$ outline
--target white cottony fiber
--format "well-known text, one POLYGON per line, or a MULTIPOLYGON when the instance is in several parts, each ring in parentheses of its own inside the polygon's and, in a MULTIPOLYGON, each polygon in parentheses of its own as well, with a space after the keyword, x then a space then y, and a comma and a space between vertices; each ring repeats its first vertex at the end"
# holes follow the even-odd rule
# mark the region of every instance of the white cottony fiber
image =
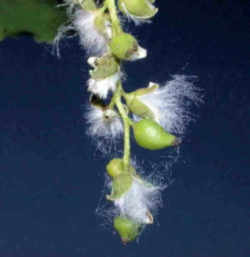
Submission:
POLYGON ((93 106, 91 105, 88 109, 86 113, 86 121, 89 126, 87 132, 89 135, 94 137, 110 139, 111 140, 121 136, 123 132, 123 125, 121 120, 117 113, 115 111, 108 109, 109 110, 104 110, 98 107, 93 106))
POLYGON ((121 215, 127 217, 140 224, 149 224, 153 223, 153 217, 151 213, 153 211, 154 213, 159 206, 161 201, 161 196, 160 192, 162 188, 158 186, 155 186, 144 181, 139 178, 134 177, 132 184, 129 190, 125 193, 118 199, 114 201, 115 206, 118 208, 121 215))
POLYGON ((86 11, 82 9, 77 9, 79 10, 76 10, 72 18, 73 22, 73 24, 79 35, 81 45, 86 49, 88 54, 91 55, 101 55, 106 52, 107 48, 107 44, 106 40, 97 30, 94 23, 96 16, 96 12, 94 11, 86 11))
MULTIPOLYGON (((69 30, 75 30, 80 38, 80 43, 86 50, 88 55, 95 55, 99 56, 107 51, 107 41, 102 34, 99 33, 95 25, 95 19, 98 11, 88 11, 81 8, 78 1, 71 0, 67 0, 62 4, 57 6, 67 6, 67 13, 69 17, 70 24, 65 24, 59 27, 59 29, 53 43, 53 50, 60 58, 59 48, 59 44, 60 40, 64 38, 69 30)), ((110 30, 109 25, 106 21, 106 32, 110 37, 110 30)))
POLYGON ((88 80, 88 91, 99 96, 101 98, 106 98, 109 92, 110 91, 114 92, 116 88, 117 83, 120 79, 121 78, 121 74, 122 73, 118 72, 114 74, 113 75, 103 79, 92 79, 92 78, 88 80))
POLYGON ((155 120, 170 133, 175 133, 179 135, 184 134, 186 128, 189 122, 194 119, 191 110, 192 105, 197 105, 203 102, 202 96, 200 90, 193 84, 193 80, 197 77, 192 76, 178 75, 174 75, 172 80, 166 82, 164 86, 161 86, 157 89, 151 93, 140 96, 139 99, 146 105, 151 109, 155 116, 155 120))
POLYGON ((60 58, 60 46, 59 48, 60 42, 64 37, 66 33, 74 29, 75 28, 71 25, 65 26, 67 25, 61 25, 58 29, 57 33, 53 41, 53 47, 52 52, 54 55, 55 53, 57 57, 60 58))
POLYGON ((147 56, 147 51, 146 49, 141 47, 142 46, 138 46, 138 48, 136 52, 130 56, 129 60, 132 61, 134 61, 148 57, 147 56))
POLYGON ((108 109, 109 110, 104 110, 100 108, 90 105, 87 109, 85 114, 85 118, 88 128, 86 132, 92 139, 95 143, 99 151, 104 155, 108 154, 117 153, 118 151, 118 145, 120 145, 120 141, 122 137, 123 133, 123 124, 119 116, 115 111, 108 109))

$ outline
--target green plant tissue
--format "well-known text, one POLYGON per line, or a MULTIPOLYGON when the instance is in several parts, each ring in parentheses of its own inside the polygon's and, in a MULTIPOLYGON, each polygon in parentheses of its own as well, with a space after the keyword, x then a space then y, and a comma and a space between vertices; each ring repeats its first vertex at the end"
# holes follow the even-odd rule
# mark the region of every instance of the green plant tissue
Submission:
POLYGON ((56 8, 56 0, 0 0, 0 41, 4 40, 7 37, 17 36, 25 33, 33 35, 35 41, 40 42, 51 43, 55 37, 58 27, 67 20, 65 10, 64 8, 56 8))

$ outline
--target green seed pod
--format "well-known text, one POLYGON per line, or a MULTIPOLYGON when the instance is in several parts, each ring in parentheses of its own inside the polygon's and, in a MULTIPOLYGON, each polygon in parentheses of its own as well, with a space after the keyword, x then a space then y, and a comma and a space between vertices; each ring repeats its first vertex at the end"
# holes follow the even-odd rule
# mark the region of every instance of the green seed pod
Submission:
POLYGON ((124 97, 125 97, 126 103, 130 111, 134 114, 141 117, 142 118, 146 119, 146 118, 154 120, 155 118, 155 116, 152 110, 140 100, 140 96, 151 93, 152 92, 158 88, 158 84, 157 86, 156 84, 151 87, 145 88, 141 88, 131 93, 125 94, 124 97))
POLYGON ((113 222, 114 228, 118 233, 121 238, 122 242, 125 244, 132 241, 136 239, 140 232, 140 225, 127 218, 119 216, 118 216, 114 218, 114 224, 113 222))
POLYGON ((112 159, 107 165, 106 168, 107 172, 110 177, 114 178, 118 176, 122 173, 124 172, 123 164, 123 160, 122 159, 114 158, 116 159, 112 159))
POLYGON ((130 165, 128 170, 125 170, 124 168, 123 159, 122 159, 117 158, 113 159, 107 164, 106 169, 108 174, 111 178, 115 178, 122 174, 122 173, 125 174, 135 175, 135 170, 132 165, 130 165))
POLYGON ((102 11, 97 10, 94 22, 95 27, 98 32, 107 40, 109 40, 111 37, 112 32, 111 31, 111 27, 109 27, 110 21, 108 16, 101 10, 102 11))
POLYGON ((141 117, 141 118, 145 118, 154 119, 154 114, 150 109, 149 107, 148 107, 136 97, 135 97, 131 95, 125 97, 127 105, 129 109, 132 113, 141 117))
POLYGON ((159 88, 159 85, 157 83, 153 82, 149 82, 149 83, 148 87, 142 88, 140 88, 132 92, 127 94, 128 95, 141 96, 149 94, 153 92, 159 88))
POLYGON ((127 172, 125 172, 115 177, 113 177, 112 182, 112 189, 111 196, 109 196, 107 197, 111 200, 118 199, 125 193, 129 190, 132 184, 133 180, 133 178, 131 174, 127 172))
POLYGON ((152 3, 155 1, 153 0, 119 0, 118 2, 118 6, 122 13, 127 14, 137 17, 135 18, 145 19, 152 18, 158 11, 158 9, 154 7, 152 3))
POLYGON ((139 47, 137 42, 135 38, 131 35, 127 33, 121 33, 113 37, 110 43, 110 47, 113 54, 118 58, 124 60, 129 60, 131 56, 137 52, 139 47))
POLYGON ((76 4, 80 4, 83 9, 88 11, 92 11, 97 9, 97 7, 94 1, 95 0, 86 0, 82 1, 76 1, 75 0, 76 4))
POLYGON ((114 74, 119 71, 119 66, 115 58, 111 55, 105 55, 99 58, 92 57, 90 58, 95 58, 94 65, 93 64, 94 68, 95 69, 90 71, 91 78, 95 79, 95 80, 99 79, 103 79, 113 75, 114 74))
POLYGON ((174 146, 180 143, 180 140, 173 135, 167 132, 157 123, 152 120, 148 119, 144 119, 134 124, 133 128, 135 140, 136 140, 137 144, 146 149, 153 150, 157 150, 165 148, 170 146, 174 146))

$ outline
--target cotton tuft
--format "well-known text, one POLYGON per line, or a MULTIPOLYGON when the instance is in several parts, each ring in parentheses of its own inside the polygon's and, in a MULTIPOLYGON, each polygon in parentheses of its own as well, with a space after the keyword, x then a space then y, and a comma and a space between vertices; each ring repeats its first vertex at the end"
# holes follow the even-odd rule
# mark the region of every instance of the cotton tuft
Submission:
POLYGON ((160 205, 161 201, 161 187, 150 184, 143 180, 137 177, 133 177, 133 181, 130 189, 119 198, 114 201, 115 206, 117 207, 119 211, 122 216, 127 217, 131 219, 135 222, 141 224, 153 224, 153 217, 151 213, 156 211, 160 205))
POLYGON ((123 126, 122 122, 120 118, 116 112, 110 109, 104 110, 101 108, 90 105, 87 109, 85 114, 85 118, 88 128, 86 132, 92 139, 96 144, 97 148, 101 153, 106 154, 110 154, 113 150, 117 151, 118 141, 120 144, 120 140, 123 134, 123 126))
POLYGON ((94 79, 92 78, 88 80, 88 91, 94 94, 99 96, 101 98, 105 99, 110 91, 114 92, 116 88, 116 86, 121 77, 121 73, 119 72, 118 72, 114 74, 113 75, 103 79, 94 79))
MULTIPOLYGON (((80 38, 80 43, 85 49, 88 55, 95 55, 99 56, 103 54, 107 51, 107 39, 100 33, 98 31, 95 25, 95 19, 98 15, 98 11, 88 11, 83 9, 79 5, 78 1, 70 0, 66 0, 64 4, 58 5, 59 6, 67 6, 67 14, 70 20, 70 24, 65 24, 59 27, 58 31, 53 43, 54 52, 60 57, 59 46, 60 40, 66 37, 67 32, 71 30, 75 30, 80 38)), ((106 24, 106 31, 107 35, 111 36, 109 24, 106 24)))
POLYGON ((174 133, 180 135, 184 134, 185 130, 187 126, 194 118, 191 111, 191 107, 194 105, 197 105, 203 102, 202 96, 199 88, 196 87, 193 83, 195 76, 174 75, 171 80, 167 81, 164 85, 152 92, 138 97, 143 103, 149 107, 154 114, 156 121, 166 130, 171 133, 174 133))
POLYGON ((76 10, 72 18, 73 22, 73 24, 79 35, 81 44, 86 50, 89 55, 95 55, 99 56, 103 54, 107 51, 107 42, 105 38, 98 32, 94 24, 96 16, 96 12, 94 11, 86 11, 82 9, 77 9, 79 10, 76 10))

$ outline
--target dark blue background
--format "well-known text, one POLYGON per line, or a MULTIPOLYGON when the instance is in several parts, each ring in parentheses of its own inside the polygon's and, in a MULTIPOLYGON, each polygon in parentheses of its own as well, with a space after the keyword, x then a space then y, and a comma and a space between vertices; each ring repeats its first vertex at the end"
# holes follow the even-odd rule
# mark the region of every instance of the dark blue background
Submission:
MULTIPOLYGON (((90 139, 85 136, 85 126, 82 117, 82 109, 88 98, 85 82, 88 78, 88 69, 84 52, 78 46, 77 40, 64 41, 61 60, 51 55, 49 46, 35 44, 30 38, 10 39, 0 43, 0 82, 1 86, 0 103, 0 257, 20 256, 49 257, 150 257, 248 257, 250 252, 250 211, 249 207, 250 189, 250 147, 250 79, 249 74, 250 62, 249 5, 248 1, 207 1, 169 0, 157 2, 160 11, 152 24, 134 28, 131 23, 128 27, 139 39, 140 43, 148 49, 149 55, 147 59, 124 65, 128 76, 124 87, 130 89, 145 86, 148 81, 164 82, 173 74, 197 75, 199 79, 198 85, 204 90, 205 104, 195 111, 199 117, 196 123, 191 125, 181 149, 179 161, 173 166, 172 170, 175 181, 163 194, 164 207, 160 211, 156 225, 150 227, 141 236, 139 242, 123 247, 117 235, 112 234, 112 229, 103 227, 105 221, 94 212, 102 195, 104 180, 104 167, 108 160, 102 157, 96 150, 90 139)), ((133 153, 140 160, 149 158, 151 162, 163 162, 168 150, 151 153, 144 151, 133 145, 133 153)), ((150 165, 147 169, 150 174, 150 165)))

